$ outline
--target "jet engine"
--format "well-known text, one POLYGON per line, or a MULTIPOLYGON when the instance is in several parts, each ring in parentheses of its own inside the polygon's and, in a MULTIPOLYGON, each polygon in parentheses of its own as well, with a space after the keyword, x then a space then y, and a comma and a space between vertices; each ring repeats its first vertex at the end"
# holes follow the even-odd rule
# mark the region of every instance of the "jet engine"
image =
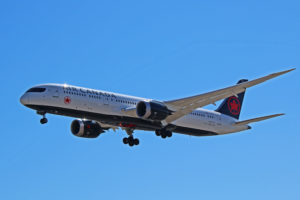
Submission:
POLYGON ((100 134, 104 132, 105 131, 101 128, 100 124, 94 121, 93 121, 77 119, 71 123, 71 130, 72 134, 78 137, 91 138, 95 138, 99 136, 100 134))
POLYGON ((137 105, 136 109, 136 113, 138 117, 145 119, 157 120, 160 121, 165 119, 170 115, 172 114, 172 111, 169 110, 166 105, 163 104, 159 102, 151 101, 148 102, 144 101, 140 101, 137 105))

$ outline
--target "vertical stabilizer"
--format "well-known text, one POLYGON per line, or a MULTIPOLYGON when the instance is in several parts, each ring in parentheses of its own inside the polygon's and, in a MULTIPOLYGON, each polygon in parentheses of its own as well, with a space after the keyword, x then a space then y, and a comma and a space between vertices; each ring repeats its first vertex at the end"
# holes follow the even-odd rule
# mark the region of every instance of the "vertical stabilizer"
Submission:
MULTIPOLYGON (((236 119, 239 119, 240 114, 244 97, 245 93, 246 92, 242 92, 242 93, 237 94, 237 96, 232 96, 225 99, 216 110, 216 111, 221 113, 232 117, 236 119)), ((239 84, 248 81, 247 79, 243 79, 239 80, 237 84, 239 84)))

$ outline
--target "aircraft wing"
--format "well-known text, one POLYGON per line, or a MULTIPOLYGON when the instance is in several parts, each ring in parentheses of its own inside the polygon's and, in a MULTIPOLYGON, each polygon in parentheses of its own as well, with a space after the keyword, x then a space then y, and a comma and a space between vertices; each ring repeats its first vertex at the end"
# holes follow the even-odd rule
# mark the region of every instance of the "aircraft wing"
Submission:
POLYGON ((116 126, 104 123, 100 121, 97 121, 104 130, 107 130, 112 129, 115 133, 116 131, 116 130, 120 129, 118 128, 120 127, 116 126))
POLYGON ((124 108, 120 111, 123 111, 121 112, 128 116, 135 117, 137 117, 136 112, 136 107, 135 106, 133 107, 124 108))
POLYGON ((281 114, 277 114, 261 117, 255 118, 247 120, 237 122, 233 125, 245 125, 255 122, 257 122, 265 120, 276 117, 284 115, 282 112, 281 114))
POLYGON ((190 113, 197 108, 205 106, 210 104, 214 104, 215 102, 226 98, 231 96, 235 96, 240 93, 246 90, 246 89, 264 82, 271 79, 289 72, 295 70, 295 69, 296 68, 284 71, 271 74, 251 81, 240 83, 240 84, 228 87, 214 91, 194 96, 175 100, 167 101, 163 103, 170 109, 174 111, 174 113, 166 118, 163 122, 165 125, 170 123, 190 113))

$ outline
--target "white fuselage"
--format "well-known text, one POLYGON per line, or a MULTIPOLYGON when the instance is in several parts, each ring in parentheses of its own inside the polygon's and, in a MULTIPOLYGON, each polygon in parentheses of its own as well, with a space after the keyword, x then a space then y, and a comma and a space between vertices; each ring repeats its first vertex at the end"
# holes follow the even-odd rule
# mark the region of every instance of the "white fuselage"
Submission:
MULTIPOLYGON (((128 116, 124 110, 136 107, 137 103, 141 101, 150 101, 151 99, 142 98, 109 92, 84 88, 62 84, 46 84, 37 86, 45 88, 47 89, 42 92, 26 92, 21 98, 22 104, 26 105, 47 106, 61 108, 76 111, 95 113, 112 116, 117 116, 132 117, 132 115, 128 116)), ((218 134, 223 134, 242 131, 250 128, 246 125, 238 126, 233 125, 237 120, 229 116, 214 111, 198 108, 191 113, 180 118, 172 123, 172 124, 176 126, 208 131, 218 134)), ((136 114, 135 118, 139 118, 136 114)), ((81 118, 85 118, 85 116, 81 116, 81 118)), ((105 123, 109 125, 109 122, 105 123)), ((100 123, 101 119, 99 119, 100 123)))

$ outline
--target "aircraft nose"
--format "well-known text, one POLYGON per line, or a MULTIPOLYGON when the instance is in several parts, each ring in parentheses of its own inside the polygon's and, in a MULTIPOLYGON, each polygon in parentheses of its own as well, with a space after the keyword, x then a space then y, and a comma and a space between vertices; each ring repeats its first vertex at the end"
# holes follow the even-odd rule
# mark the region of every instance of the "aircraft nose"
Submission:
POLYGON ((20 100, 21 104, 26 105, 29 103, 29 99, 27 95, 25 94, 21 96, 20 100))

